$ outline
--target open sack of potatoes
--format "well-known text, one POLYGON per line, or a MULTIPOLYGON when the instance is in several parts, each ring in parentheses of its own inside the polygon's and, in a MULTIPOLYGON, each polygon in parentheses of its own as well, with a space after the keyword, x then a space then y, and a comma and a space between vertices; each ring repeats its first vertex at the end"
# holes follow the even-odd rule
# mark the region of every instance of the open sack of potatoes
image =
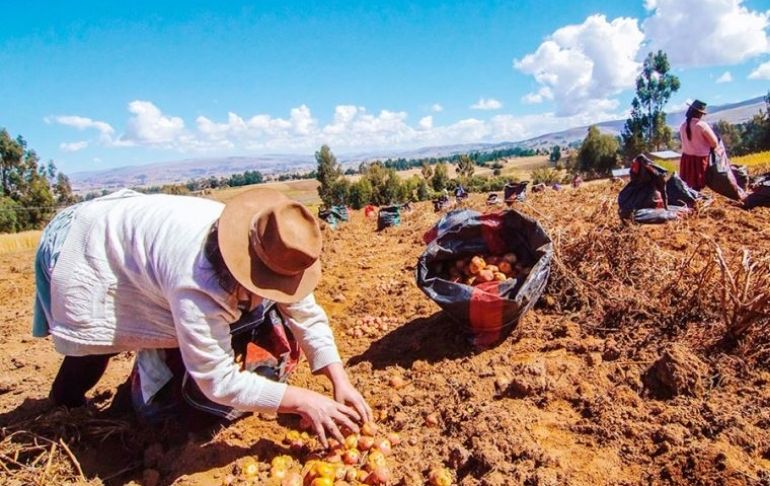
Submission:
POLYGON ((467 331, 471 344, 478 349, 495 345, 506 338, 524 313, 531 308, 541 295, 547 283, 553 251, 550 238, 537 221, 514 210, 485 214, 470 210, 460 210, 445 215, 424 237, 428 247, 419 258, 416 273, 417 285, 446 312, 448 316, 460 322, 467 331))

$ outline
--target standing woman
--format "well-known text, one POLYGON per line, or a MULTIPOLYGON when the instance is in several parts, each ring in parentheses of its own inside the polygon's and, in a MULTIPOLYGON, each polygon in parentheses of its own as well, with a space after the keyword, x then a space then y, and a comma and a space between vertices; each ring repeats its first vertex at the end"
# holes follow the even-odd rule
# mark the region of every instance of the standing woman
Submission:
POLYGON ((706 113, 706 103, 695 99, 686 112, 686 118, 680 127, 680 134, 682 145, 682 154, 680 162, 680 177, 692 188, 698 191, 702 190, 706 185, 706 174, 711 150, 716 149, 718 145, 718 138, 709 125, 702 119, 706 113))

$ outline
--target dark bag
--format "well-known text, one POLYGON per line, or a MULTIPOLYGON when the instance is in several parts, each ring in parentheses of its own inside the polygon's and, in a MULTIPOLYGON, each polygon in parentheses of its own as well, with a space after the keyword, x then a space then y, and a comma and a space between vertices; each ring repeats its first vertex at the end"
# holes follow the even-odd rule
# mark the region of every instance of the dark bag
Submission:
POLYGON ((681 179, 677 174, 673 174, 666 183, 666 191, 669 204, 680 206, 694 207, 697 201, 703 199, 703 196, 697 191, 688 186, 686 182, 681 179))
POLYGON ((461 324, 468 334, 470 343, 477 349, 487 348, 504 340, 518 322, 522 315, 534 305, 541 295, 547 283, 553 251, 551 241, 543 228, 534 220, 514 210, 484 214, 469 210, 459 210, 446 215, 435 228, 427 233, 425 239, 429 240, 429 235, 435 235, 418 261, 416 272, 416 281, 421 290, 444 310, 447 316, 461 324), (531 268, 528 274, 501 282, 488 282, 474 287, 445 279, 442 271, 445 264, 476 254, 502 254, 514 252, 521 263, 531 268))
POLYGON ((319 208, 318 216, 332 229, 336 229, 338 224, 342 222, 348 221, 349 217, 346 206, 333 206, 330 208, 319 208))
MULTIPOLYGON (((273 303, 267 302, 250 313, 244 314, 240 320, 230 326, 231 342, 235 358, 244 371, 252 372, 269 379, 280 382, 285 382, 298 363, 301 355, 301 350, 298 342, 273 303)), ((135 366, 131 374, 131 392, 134 408, 142 419, 151 423, 158 423, 178 415, 183 401, 195 409, 209 413, 228 420, 235 420, 246 413, 209 400, 202 392, 186 370, 178 348, 161 350, 162 359, 173 376, 163 389, 156 394, 148 403, 144 401, 139 373, 135 366)))
POLYGON ((655 209, 641 209, 634 211, 631 218, 635 223, 642 224, 663 224, 677 219, 689 212, 689 208, 681 206, 677 206, 669 205, 668 209, 659 208, 655 209))
POLYGON ((747 191, 748 189, 750 179, 748 169, 746 166, 740 166, 731 164, 731 171, 734 177, 739 188, 743 190, 743 191, 747 191))
POLYGON ((518 183, 509 183, 505 184, 504 189, 504 201, 509 205, 516 201, 522 202, 526 200, 526 189, 529 181, 523 181, 518 183))
POLYGON ((739 186, 737 182, 730 163, 723 145, 722 146, 720 141, 721 155, 718 155, 715 150, 712 150, 709 157, 709 164, 706 173, 705 181, 707 186, 715 192, 724 196, 730 199, 740 201, 745 197, 745 192, 739 186))
POLYGON ((388 227, 393 226, 398 226, 400 223, 400 206, 390 206, 381 208, 378 213, 377 230, 380 231, 388 227))
POLYGON ((619 214, 622 219, 630 219, 634 217, 634 211, 642 209, 657 209, 664 208, 667 203, 666 196, 666 183, 665 179, 667 172, 664 168, 656 165, 645 156, 637 156, 629 169, 630 181, 620 192, 618 196, 619 214))
POLYGON ((756 177, 752 182, 752 191, 744 200, 743 208, 749 210, 758 207, 770 207, 770 173, 756 177))

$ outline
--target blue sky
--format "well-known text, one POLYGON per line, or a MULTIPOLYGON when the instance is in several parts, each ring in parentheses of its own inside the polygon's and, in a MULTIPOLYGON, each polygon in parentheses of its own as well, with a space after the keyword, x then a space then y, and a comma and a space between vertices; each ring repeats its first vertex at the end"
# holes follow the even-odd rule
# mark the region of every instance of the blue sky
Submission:
POLYGON ((0 126, 25 137, 44 160, 53 159, 64 172, 72 172, 195 157, 273 153, 310 153, 326 142, 338 153, 404 149, 439 144, 517 140, 551 131, 625 115, 640 61, 650 49, 664 48, 683 85, 670 104, 676 107, 695 97, 716 105, 760 95, 770 87, 769 0, 711 0, 416 2, 294 2, 290 1, 226 2, 188 0, 184 2, 70 2, 4 1, 2 7, 4 20, 0 35, 0 126))

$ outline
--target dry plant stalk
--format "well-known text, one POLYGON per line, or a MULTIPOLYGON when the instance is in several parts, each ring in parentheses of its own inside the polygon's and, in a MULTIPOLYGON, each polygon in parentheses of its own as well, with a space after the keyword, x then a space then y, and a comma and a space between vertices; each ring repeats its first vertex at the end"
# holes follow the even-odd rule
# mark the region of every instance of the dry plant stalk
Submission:
POLYGON ((740 263, 735 270, 731 270, 725 259, 721 249, 717 244, 716 249, 717 260, 721 270, 721 301, 722 319, 725 323, 728 335, 733 338, 738 339, 747 336, 752 328, 756 328, 752 334, 758 334, 765 330, 770 329, 770 259, 766 258, 758 260, 753 259, 747 249, 743 249, 740 263))

